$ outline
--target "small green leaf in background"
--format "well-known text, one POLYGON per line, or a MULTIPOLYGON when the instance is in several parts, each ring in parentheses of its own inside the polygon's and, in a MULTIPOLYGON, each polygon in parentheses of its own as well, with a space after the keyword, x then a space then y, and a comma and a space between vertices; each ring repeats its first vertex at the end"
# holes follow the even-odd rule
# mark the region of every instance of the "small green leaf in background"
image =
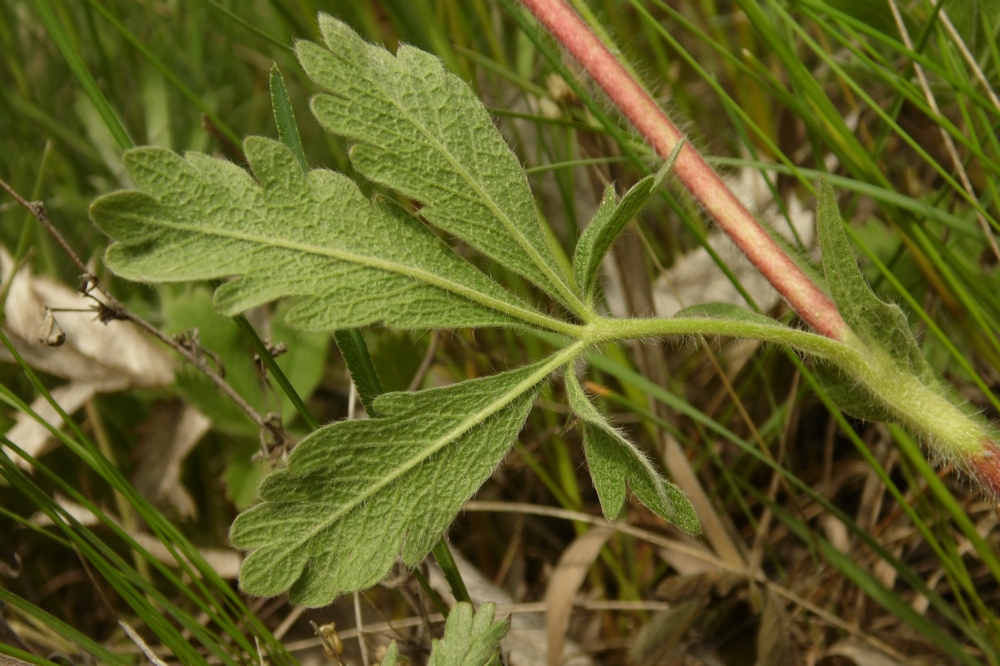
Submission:
POLYGON ((423 204, 420 215, 436 226, 461 239, 504 266, 526 278, 569 307, 580 311, 580 302, 565 281, 543 235, 532 195, 522 168, 485 109, 466 83, 446 70, 438 58, 410 46, 400 46, 395 57, 381 47, 367 44, 347 25, 321 13, 318 23, 327 48, 303 40, 295 46, 300 62, 311 79, 331 93, 315 96, 310 107, 326 130, 356 142, 349 153, 354 167, 363 175, 423 204))
POLYGON ((657 173, 644 178, 635 185, 617 202, 613 186, 609 186, 605 191, 602 202, 595 216, 581 236, 577 244, 573 259, 573 268, 576 281, 588 306, 592 306, 595 294, 600 266, 606 254, 627 223, 636 216, 660 186, 672 167, 684 143, 680 141, 661 168, 657 173))
POLYGON ((380 321, 399 328, 469 327, 559 323, 524 304, 457 255, 420 222, 396 206, 372 204, 347 177, 322 169, 304 174, 290 150, 280 142, 252 136, 245 141, 245 152, 258 182, 234 164, 197 153, 188 153, 186 159, 161 148, 141 148, 125 153, 126 169, 140 190, 117 192, 99 198, 91 206, 92 219, 117 241, 107 250, 106 265, 125 278, 147 282, 170 282, 243 276, 218 288, 215 298, 216 308, 229 316, 287 295, 305 297, 287 313, 289 323, 303 330, 323 331, 360 326, 380 321))
POLYGON ((429 344, 429 337, 423 333, 414 331, 370 330, 370 333, 366 332, 365 339, 371 349, 374 366, 386 392, 407 390, 414 376, 418 371, 429 344))
POLYGON ((257 459, 261 451, 259 441, 250 441, 243 446, 234 446, 228 453, 228 457, 223 477, 226 488, 226 495, 233 504, 237 511, 243 511, 253 505, 256 500, 260 484, 270 470, 269 466, 257 459))
MULTIPOLYGON (((251 351, 239 329, 231 319, 219 315, 214 309, 210 292, 203 286, 195 286, 176 293, 164 288, 162 293, 165 332, 175 335, 197 330, 199 345, 215 357, 206 355, 206 363, 214 368, 217 360, 228 383, 253 407, 259 411, 281 413, 283 421, 290 421, 296 413, 294 405, 278 390, 265 390, 260 373, 251 360, 251 351)), ((283 322, 284 304, 275 308, 275 319, 271 323, 271 343, 285 343, 288 351, 275 359, 299 395, 307 398, 313 394, 322 379, 326 356, 327 338, 326 334, 297 331, 283 322)), ((259 428, 200 372, 189 366, 181 366, 177 376, 177 385, 188 399, 213 420, 214 427, 226 433, 258 438, 259 428)))
POLYGON ((492 603, 484 603, 477 612, 470 603, 459 603, 449 612, 443 639, 432 641, 432 650, 427 666, 492 666, 500 663, 499 644, 510 628, 510 617, 494 622, 496 606, 492 603))
POLYGON ((389 393, 374 401, 379 418, 338 422, 310 434, 291 452, 287 468, 270 475, 260 487, 262 502, 237 518, 231 529, 231 542, 237 547, 253 551, 242 564, 240 586, 250 595, 273 596, 289 590, 292 603, 313 607, 323 606, 343 592, 367 588, 383 578, 399 555, 407 566, 414 566, 429 552, 466 501, 490 475, 509 450, 525 420, 541 381, 565 360, 565 354, 558 354, 545 361, 504 373, 416 393, 389 393))
POLYGON ((681 490, 661 476, 647 456, 617 431, 597 410, 587 398, 572 366, 567 366, 565 376, 566 391, 572 409, 584 422, 584 449, 590 471, 605 517, 609 520, 616 520, 623 509, 626 493, 626 483, 641 502, 661 517, 692 534, 700 534, 700 524, 693 506, 681 490))
MULTIPOLYGON (((381 663, 381 666, 397 666, 401 661, 398 649, 397 643, 393 640, 388 647, 381 663)), ((407 659, 402 663, 408 663, 407 659)))
MULTIPOLYGON (((199 345, 212 355, 206 355, 205 362, 214 369, 217 361, 228 382, 250 405, 259 410, 263 407, 263 399, 257 375, 242 335, 232 320, 219 315, 213 307, 211 293, 203 286, 199 285, 173 292, 170 288, 164 288, 161 295, 165 333, 176 335, 197 331, 199 345)), ((176 383, 182 394, 203 413, 210 416, 214 428, 231 435, 237 435, 258 440, 259 428, 227 397, 220 393, 211 381, 195 368, 184 364, 178 370, 176 383)))

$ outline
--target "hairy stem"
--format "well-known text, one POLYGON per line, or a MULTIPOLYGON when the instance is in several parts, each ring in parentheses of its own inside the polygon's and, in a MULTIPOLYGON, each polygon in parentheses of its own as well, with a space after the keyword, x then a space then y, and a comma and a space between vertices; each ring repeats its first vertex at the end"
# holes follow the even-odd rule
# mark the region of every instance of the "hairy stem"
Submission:
POLYGON ((588 345, 642 338, 693 335, 730 337, 779 344, 833 364, 855 383, 855 389, 886 410, 893 420, 905 425, 922 439, 940 459, 957 464, 985 490, 995 497, 1000 497, 1000 446, 995 445, 995 433, 989 425, 968 413, 947 397, 942 386, 926 382, 882 349, 867 345, 846 327, 840 340, 763 321, 702 317, 675 317, 625 320, 600 318, 580 330, 579 339, 588 345))
MULTIPOLYGON (((849 329, 834 304, 765 231, 711 168, 697 150, 687 143, 682 149, 672 169, 685 186, 756 267, 806 322, 822 335, 838 340, 844 339, 849 329)), ((637 82, 575 12, 562 0, 520 0, 574 57, 600 86, 616 106, 647 140, 660 156, 666 159, 683 136, 681 132, 641 85, 637 82)))
POLYGON ((616 319, 600 318, 582 330, 579 339, 594 345, 615 341, 656 337, 701 335, 755 340, 787 346, 797 351, 830 361, 847 369, 864 364, 861 348, 848 342, 857 340, 853 333, 847 332, 842 342, 817 334, 776 324, 768 324, 722 318, 693 317, 616 319))

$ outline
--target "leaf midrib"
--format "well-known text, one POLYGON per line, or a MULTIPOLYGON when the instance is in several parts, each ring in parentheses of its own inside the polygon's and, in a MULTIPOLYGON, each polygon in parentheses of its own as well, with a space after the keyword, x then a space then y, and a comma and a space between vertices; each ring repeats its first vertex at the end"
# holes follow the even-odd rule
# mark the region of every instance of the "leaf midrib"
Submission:
POLYGON ((400 263, 394 263, 371 256, 306 244, 279 238, 265 237, 233 230, 226 230, 161 220, 152 221, 148 218, 136 215, 131 217, 144 225, 154 225, 179 231, 242 241, 269 247, 319 256, 396 273, 439 288, 518 319, 532 326, 578 337, 577 326, 493 297, 426 270, 400 263))

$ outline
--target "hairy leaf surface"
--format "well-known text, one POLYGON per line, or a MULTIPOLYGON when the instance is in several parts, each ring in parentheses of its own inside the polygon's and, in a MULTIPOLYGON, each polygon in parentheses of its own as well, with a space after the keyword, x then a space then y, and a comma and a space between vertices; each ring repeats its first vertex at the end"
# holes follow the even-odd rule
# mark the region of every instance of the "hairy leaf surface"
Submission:
POLYGON ((397 207, 368 201, 349 178, 323 169, 304 173, 288 148, 276 141, 252 136, 245 141, 245 151, 256 179, 234 164, 197 153, 188 153, 186 159, 162 148, 141 148, 125 153, 125 166, 139 190, 111 193, 91 204, 93 221, 118 242, 109 247, 105 262, 118 274, 137 281, 160 282, 240 277, 219 287, 215 303, 223 313, 232 315, 283 296, 305 297, 288 314, 288 322, 302 329, 326 331, 381 322, 400 328, 439 328, 526 325, 546 327, 552 320, 517 299, 458 256, 420 222, 397 207))
POLYGON ((311 79, 331 93, 316 96, 310 105, 319 122, 329 131, 357 142, 349 152, 355 168, 368 178, 423 203, 421 215, 436 226, 460 238, 509 269, 519 273, 578 313, 581 309, 579 300, 568 286, 544 238, 533 199, 521 165, 495 127, 487 111, 465 82, 447 71, 437 57, 412 47, 401 45, 395 57, 379 46, 367 44, 347 25, 321 13, 318 23, 327 48, 302 40, 296 47, 299 60, 311 79))
POLYGON ((817 227, 824 271, 834 302, 844 319, 866 344, 887 351, 896 362, 908 368, 929 385, 938 385, 939 381, 925 359, 908 325, 906 315, 899 306, 882 301, 871 289, 860 271, 843 226, 834 191, 826 179, 820 179, 818 191, 817 227))
POLYGON ((587 462, 605 517, 609 520, 617 519, 623 508, 626 495, 626 482, 640 501, 658 515, 694 535, 700 532, 700 524, 694 509, 687 497, 677 486, 665 480, 646 455, 614 428, 597 410, 586 396, 572 367, 567 367, 565 375, 566 390, 570 406, 584 423, 584 445, 587 462))
POLYGON ((562 351, 545 361, 493 376, 415 393, 389 393, 376 398, 375 407, 381 418, 339 422, 312 433, 293 450, 286 467, 265 479, 260 492, 263 502, 238 516, 230 534, 234 546, 253 551, 243 563, 239 583, 249 594, 271 596, 289 590, 292 602, 312 607, 325 605, 342 592, 367 588, 383 578, 399 555, 407 566, 414 566, 427 554, 466 501, 489 476, 509 450, 523 424, 541 382, 573 352, 562 351))

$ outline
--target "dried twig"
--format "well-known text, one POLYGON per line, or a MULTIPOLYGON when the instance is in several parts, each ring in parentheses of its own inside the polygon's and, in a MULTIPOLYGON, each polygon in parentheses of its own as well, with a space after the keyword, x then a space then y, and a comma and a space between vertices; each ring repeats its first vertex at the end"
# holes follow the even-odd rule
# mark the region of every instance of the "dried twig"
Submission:
POLYGON ((104 287, 68 244, 49 219, 43 203, 26 201, 8 184, 0 178, 0 187, 31 214, 56 241, 81 274, 81 292, 92 297, 97 303, 95 310, 103 324, 115 320, 129 321, 173 350, 206 376, 218 390, 229 397, 239 408, 278 444, 285 444, 289 438, 278 420, 263 416, 255 409, 234 389, 223 378, 221 372, 213 368, 205 361, 206 352, 188 339, 182 340, 169 336, 142 318, 130 311, 104 287), (103 302, 92 295, 95 290, 101 294, 103 302))

